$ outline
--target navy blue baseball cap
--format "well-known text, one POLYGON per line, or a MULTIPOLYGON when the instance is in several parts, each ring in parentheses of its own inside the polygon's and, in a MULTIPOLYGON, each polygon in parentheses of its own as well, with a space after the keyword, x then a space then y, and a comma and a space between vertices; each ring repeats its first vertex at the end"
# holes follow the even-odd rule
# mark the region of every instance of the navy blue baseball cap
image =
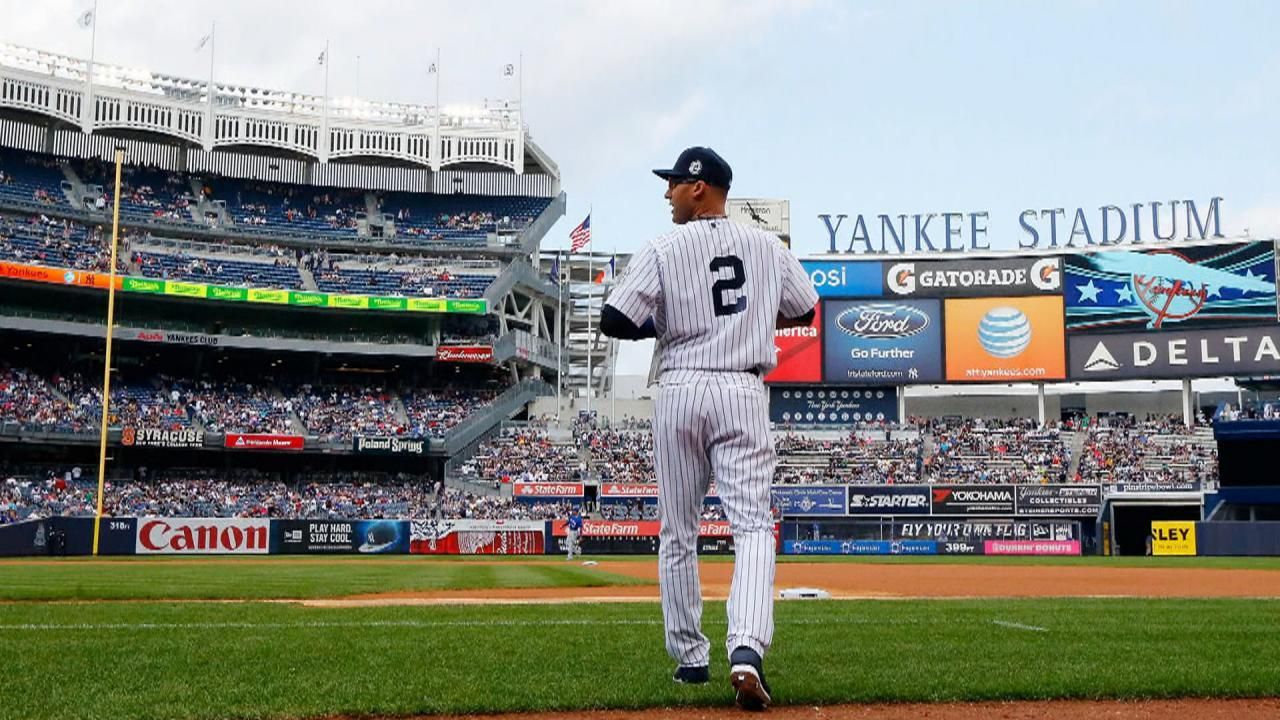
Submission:
POLYGON ((652 172, 664 180, 700 180, 710 185, 729 190, 732 180, 732 171, 728 163, 711 148, 696 146, 687 149, 682 152, 671 169, 657 169, 652 172))

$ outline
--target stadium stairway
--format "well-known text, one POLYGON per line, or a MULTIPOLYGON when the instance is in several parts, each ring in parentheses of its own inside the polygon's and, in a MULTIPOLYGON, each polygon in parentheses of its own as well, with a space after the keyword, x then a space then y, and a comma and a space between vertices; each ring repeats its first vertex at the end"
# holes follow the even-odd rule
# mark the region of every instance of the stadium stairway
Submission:
POLYGON ((313 274, 309 269, 300 264, 297 267, 298 273, 301 279, 303 289, 310 291, 318 291, 318 287, 313 274))
POLYGON ((1087 432, 1082 432, 1074 431, 1072 432, 1064 432, 1063 435, 1068 436, 1066 444, 1069 449, 1069 463, 1066 476, 1069 481, 1075 478, 1080 466, 1085 444, 1087 437, 1087 432))
POLYGON ((84 207, 82 200, 86 194, 86 189, 84 184, 69 165, 64 163, 60 166, 65 179, 62 185, 63 192, 71 206, 76 209, 80 209, 84 207))

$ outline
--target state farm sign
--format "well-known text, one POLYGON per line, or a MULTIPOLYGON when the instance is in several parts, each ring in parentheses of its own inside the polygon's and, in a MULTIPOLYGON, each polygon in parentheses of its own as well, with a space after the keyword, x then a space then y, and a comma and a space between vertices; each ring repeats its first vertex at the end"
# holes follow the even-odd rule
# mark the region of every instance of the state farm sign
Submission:
POLYGON ((491 361, 493 357, 493 349, 489 346, 440 346, 437 351, 437 360, 447 362, 478 363, 486 363, 491 361))
POLYGON ((566 483, 518 482, 513 485, 513 496, 518 497, 582 497, 584 493, 584 483, 566 483))
POLYGON ((139 518, 137 525, 136 554, 266 554, 269 550, 269 519, 164 518, 139 518))

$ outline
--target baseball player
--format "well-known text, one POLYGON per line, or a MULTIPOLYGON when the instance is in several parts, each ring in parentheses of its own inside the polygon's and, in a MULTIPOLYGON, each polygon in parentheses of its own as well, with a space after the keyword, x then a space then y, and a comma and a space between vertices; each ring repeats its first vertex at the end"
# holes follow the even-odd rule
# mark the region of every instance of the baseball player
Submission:
POLYGON ((573 508, 567 521, 566 526, 566 534, 567 560, 572 560, 576 554, 581 554, 579 546, 579 540, 583 525, 583 521, 578 508, 573 508))
POLYGON ((773 636, 774 537, 772 533, 770 491, 776 460, 768 425, 768 394, 761 378, 776 365, 775 329, 811 324, 818 298, 808 274, 775 235, 727 220, 724 206, 733 175, 727 162, 709 148, 695 147, 683 151, 672 168, 653 171, 666 181, 675 229, 645 245, 634 257, 602 309, 600 331, 620 339, 657 338, 656 371, 660 387, 655 403, 654 439, 660 526, 659 572, 667 651, 676 661, 675 681, 699 683, 709 680, 709 641, 700 628, 702 602, 696 551, 699 517, 712 474, 733 533, 736 558, 728 610, 727 648, 736 703, 746 710, 762 710, 772 701, 762 665, 773 636))

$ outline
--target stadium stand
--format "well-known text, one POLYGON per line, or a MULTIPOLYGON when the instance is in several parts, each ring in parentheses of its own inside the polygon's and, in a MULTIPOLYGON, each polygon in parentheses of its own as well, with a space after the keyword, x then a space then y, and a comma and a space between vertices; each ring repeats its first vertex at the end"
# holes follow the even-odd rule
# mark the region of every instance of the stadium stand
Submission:
POLYGON ((1129 417, 1102 417, 1089 421, 1078 474, 1080 481, 1092 483, 1140 482, 1149 483, 1166 483, 1195 481, 1214 484, 1218 477, 1217 448, 1210 428, 1202 427, 1192 431, 1175 418, 1156 418, 1141 422, 1129 417))
MULTIPOLYGON (((97 225, 91 228, 79 223, 38 216, 24 216, 0 214, 0 259, 26 264, 106 272, 110 265, 110 234, 97 225)), ((127 272, 126 260, 128 243, 127 237, 121 243, 117 256, 117 271, 127 272)))
POLYGON ((0 199, 25 204, 64 206, 68 204, 62 185, 65 179, 58 160, 52 156, 22 152, 10 149, 0 149, 0 199))

